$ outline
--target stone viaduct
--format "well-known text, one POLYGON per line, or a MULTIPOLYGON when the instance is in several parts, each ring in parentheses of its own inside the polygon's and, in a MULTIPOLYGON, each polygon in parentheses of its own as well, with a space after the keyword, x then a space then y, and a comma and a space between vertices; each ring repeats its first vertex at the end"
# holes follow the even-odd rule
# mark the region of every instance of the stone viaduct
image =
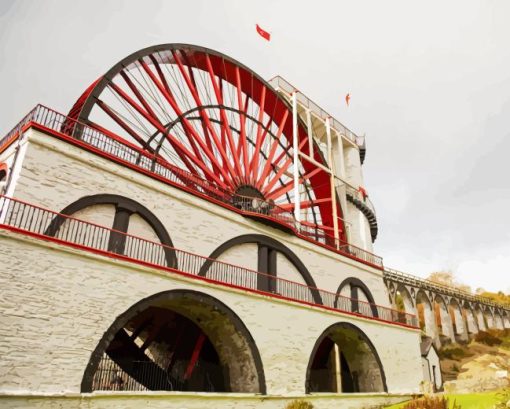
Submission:
POLYGON ((401 297, 405 311, 416 315, 419 319, 420 326, 424 335, 432 338, 437 347, 450 342, 466 342, 479 332, 489 329, 499 329, 510 328, 510 305, 499 304, 487 298, 478 296, 444 285, 410 275, 393 269, 385 268, 384 279, 392 305, 397 309, 397 298, 401 297))

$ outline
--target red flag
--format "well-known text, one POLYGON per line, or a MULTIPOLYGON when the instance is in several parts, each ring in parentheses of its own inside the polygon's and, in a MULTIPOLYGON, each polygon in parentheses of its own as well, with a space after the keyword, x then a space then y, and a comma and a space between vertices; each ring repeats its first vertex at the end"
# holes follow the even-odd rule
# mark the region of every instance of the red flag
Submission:
POLYGON ((351 96, 350 98, 350 93, 346 93, 348 94, 345 96, 345 100, 348 107, 349 105, 350 100, 351 96))
POLYGON ((265 39, 265 40, 270 41, 270 33, 264 30, 257 24, 256 25, 256 29, 258 34, 265 39))

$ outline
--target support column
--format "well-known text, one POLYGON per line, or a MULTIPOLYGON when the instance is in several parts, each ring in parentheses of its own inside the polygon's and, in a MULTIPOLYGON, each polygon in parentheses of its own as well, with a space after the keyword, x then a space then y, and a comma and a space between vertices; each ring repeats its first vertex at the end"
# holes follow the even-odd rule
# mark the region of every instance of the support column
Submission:
POLYGON ((463 310, 464 312, 465 320, 467 324, 467 328, 468 334, 473 335, 477 334, 479 332, 478 329, 477 323, 475 319, 474 314, 470 308, 464 308, 463 310))
POLYGON ((451 342, 455 342, 455 334, 452 320, 449 313, 448 308, 443 302, 441 305, 440 303, 440 311, 441 323, 443 331, 443 335, 448 338, 451 342))
POLYGON ((294 193, 294 216, 297 222, 299 223, 301 219, 300 198, 299 187, 299 168, 298 170, 299 158, 298 128, 297 105, 297 91, 294 91, 292 95, 293 133, 293 171, 294 193))
POLYGON ((466 341, 469 339, 467 330, 467 326, 464 319, 461 306, 456 301, 456 307, 452 307, 455 324, 455 339, 461 341, 466 341))
POLYGON ((335 243, 336 247, 338 248, 340 244, 339 241, 338 215, 337 212, 337 204, 335 186, 335 176, 333 160, 332 149, 331 131, 330 122, 329 116, 326 120, 327 150, 328 162, 329 167, 331 171, 330 176, 330 189, 332 201, 331 200, 332 205, 333 223, 335 243))
POLYGON ((477 308, 476 311, 476 317, 478 325, 479 330, 482 331, 486 331, 487 329, 487 328, 484 317, 483 311, 479 308, 477 308))
POLYGON ((494 323, 494 319, 491 311, 488 311, 488 313, 484 313, 484 316, 486 320, 487 324, 487 329, 494 329, 495 327, 494 323))
POLYGON ((334 352, 335 372, 336 392, 338 393, 342 393, 342 380, 341 367, 340 352, 338 344, 334 343, 334 352))

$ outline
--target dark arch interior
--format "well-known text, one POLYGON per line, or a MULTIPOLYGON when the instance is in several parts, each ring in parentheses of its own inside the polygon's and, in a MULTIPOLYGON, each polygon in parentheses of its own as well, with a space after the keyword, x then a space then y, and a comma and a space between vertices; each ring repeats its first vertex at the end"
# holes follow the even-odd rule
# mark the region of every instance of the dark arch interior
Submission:
POLYGON ((308 367, 306 393, 323 392, 349 393, 362 392, 382 392, 387 391, 384 372, 376 350, 366 335, 355 326, 345 323, 333 325, 324 332, 318 340, 313 350, 308 367))
POLYGON ((164 308, 149 307, 131 320, 117 332, 108 347, 93 380, 93 390, 130 390, 134 389, 226 392, 226 387, 224 369, 220 362, 218 354, 211 341, 198 325, 181 314, 164 308))
POLYGON ((265 393, 265 382, 259 353, 249 332, 236 315, 216 299, 201 293, 179 290, 162 293, 144 300, 132 307, 115 321, 98 345, 85 372, 82 384, 82 393, 97 390, 146 390, 265 393))

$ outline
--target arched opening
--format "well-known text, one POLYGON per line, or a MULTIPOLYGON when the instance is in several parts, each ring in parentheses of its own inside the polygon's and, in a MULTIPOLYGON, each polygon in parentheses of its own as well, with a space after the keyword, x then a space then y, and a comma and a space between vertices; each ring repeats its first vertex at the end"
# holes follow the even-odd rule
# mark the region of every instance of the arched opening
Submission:
POLYGON ((416 304, 420 327, 424 334, 431 337, 434 337, 436 333, 436 326, 434 318, 434 313, 431 301, 430 300, 423 290, 418 290, 416 297, 416 304))
POLYGON ((367 336, 357 327, 348 323, 339 323, 331 326, 324 331, 317 341, 313 349, 307 370, 306 385, 306 393, 323 392, 351 393, 356 392, 382 392, 387 391, 386 382, 383 368, 375 348, 367 336))
POLYGON ((434 299, 434 312, 436 325, 440 336, 443 336, 449 339, 454 339, 454 333, 451 320, 448 309, 448 305, 444 298, 440 295, 436 295, 434 299))
POLYGON ((474 312, 479 330, 482 331, 486 331, 487 329, 487 324, 485 320, 484 314, 480 304, 476 304, 474 307, 474 312))
POLYGON ((84 244, 93 242, 103 250, 172 267, 177 265, 176 255, 170 236, 161 221, 149 210, 138 202, 123 196, 111 194, 99 194, 81 198, 61 210, 60 214, 72 216, 90 223, 95 223, 108 229, 94 229, 90 231, 84 228, 77 229, 65 217, 55 216, 44 234, 59 238, 73 233, 75 242, 84 244), (160 242, 163 246, 156 244, 160 242))
POLYGON ((134 305, 116 319, 98 344, 86 369, 82 383, 82 393, 97 390, 148 390, 265 393, 265 380, 259 352, 248 330, 234 312, 215 298, 199 292, 183 290, 172 290, 151 296, 134 305))
POLYGON ((495 329, 494 316, 490 308, 491 307, 486 307, 483 314, 487 325, 487 329, 495 329))
POLYGON ((478 332, 478 328, 475 316, 475 314, 472 309, 470 304, 466 301, 463 305, 463 317, 464 321, 466 324, 467 330, 469 334, 475 334, 478 332))
POLYGON ((506 311, 504 314, 503 320, 503 324, 505 329, 509 329, 510 327, 510 311, 506 311))
POLYGON ((495 324, 496 328, 501 330, 504 329, 504 321, 502 313, 499 311, 495 311, 494 318, 495 316, 495 324))
POLYGON ((338 288, 335 299, 334 307, 342 310, 355 312, 368 316, 378 317, 377 307, 373 297, 369 289, 360 279, 353 277, 349 277, 342 282, 338 288))
POLYGON ((298 298, 304 301, 322 304, 322 300, 312 276, 304 264, 294 252, 278 241, 270 237, 256 234, 249 234, 236 237, 227 241, 213 251, 200 270, 199 275, 215 279, 217 273, 215 269, 211 268, 214 264, 214 260, 219 260, 249 267, 263 274, 257 275, 257 282, 249 285, 260 291, 269 292, 292 298, 298 298), (235 258, 225 258, 226 255, 233 255, 236 249, 241 249, 235 258))
POLYGON ((451 320, 455 335, 462 338, 465 333, 465 326, 461 307, 459 303, 456 299, 452 298, 450 301, 449 310, 451 320))
POLYGON ((411 295, 407 289, 403 286, 399 286, 395 292, 395 296, 394 305, 397 310, 411 314, 416 314, 414 304, 411 295))

